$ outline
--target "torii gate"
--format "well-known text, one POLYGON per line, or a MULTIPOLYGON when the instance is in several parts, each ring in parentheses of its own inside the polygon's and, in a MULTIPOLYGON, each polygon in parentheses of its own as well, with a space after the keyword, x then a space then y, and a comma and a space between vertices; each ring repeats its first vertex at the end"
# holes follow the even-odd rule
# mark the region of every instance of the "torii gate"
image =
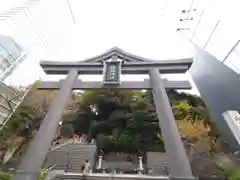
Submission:
POLYGON ((190 89, 191 87, 188 81, 173 81, 163 80, 160 78, 160 74, 173 73, 185 73, 190 67, 193 61, 192 58, 178 59, 174 60, 160 61, 150 60, 127 53, 118 48, 112 48, 112 49, 101 55, 83 61, 75 62, 63 62, 41 61, 40 64, 44 71, 48 74, 67 74, 66 79, 55 82, 41 82, 38 88, 41 89, 59 89, 59 91, 52 103, 45 117, 41 126, 29 147, 27 153, 23 159, 21 164, 13 180, 37 180, 39 171, 44 161, 45 157, 54 138, 58 125, 61 120, 66 104, 68 101, 73 89, 94 89, 109 88, 132 89, 152 89, 153 96, 165 146, 167 161, 168 159, 170 174, 170 179, 179 180, 190 180, 194 179, 188 159, 178 131, 166 91, 165 89, 190 89), (149 80, 129 82, 120 82, 120 74, 149 74, 149 80), (84 82, 77 79, 79 75, 85 75, 88 74, 103 74, 103 82, 84 82))

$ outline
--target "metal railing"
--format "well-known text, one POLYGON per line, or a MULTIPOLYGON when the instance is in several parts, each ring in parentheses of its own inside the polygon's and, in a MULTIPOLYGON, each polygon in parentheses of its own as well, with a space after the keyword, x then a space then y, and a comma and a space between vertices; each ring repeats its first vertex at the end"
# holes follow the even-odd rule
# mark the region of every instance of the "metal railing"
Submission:
POLYGON ((57 164, 55 164, 51 166, 44 171, 43 174, 46 174, 50 171, 55 167, 56 167, 57 164))
POLYGON ((29 172, 18 170, 14 171, 16 170, 12 169, 11 168, 10 172, 16 174, 14 173, 19 173, 20 172, 22 174, 40 174, 38 175, 42 177, 43 176, 44 176, 50 171, 54 169, 54 166, 55 168, 57 164, 55 164, 51 166, 44 171, 42 172, 29 172))
MULTIPOLYGON (((71 167, 71 147, 70 145, 68 152, 68 161, 66 166, 65 173, 67 173, 71 167)), ((72 146, 73 144, 75 142, 72 142, 72 146)))

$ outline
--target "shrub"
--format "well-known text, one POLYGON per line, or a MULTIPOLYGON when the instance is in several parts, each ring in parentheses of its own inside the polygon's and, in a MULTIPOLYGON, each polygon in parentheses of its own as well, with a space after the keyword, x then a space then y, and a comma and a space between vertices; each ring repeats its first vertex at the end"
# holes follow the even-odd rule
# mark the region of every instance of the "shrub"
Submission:
MULTIPOLYGON (((0 172, 0 180, 12 180, 13 174, 12 173, 4 172, 0 172)), ((46 174, 44 174, 45 170, 43 169, 40 170, 40 175, 39 180, 44 180, 46 174)))
POLYGON ((234 166, 236 167, 232 167, 226 170, 227 178, 229 180, 240 180, 240 167, 238 166, 234 166))
POLYGON ((46 174, 44 173, 45 171, 45 169, 41 169, 40 171, 40 175, 39 180, 44 180, 46 174))
POLYGON ((0 172, 0 179, 3 180, 11 180, 13 175, 10 173, 4 172, 0 172))
POLYGON ((227 180, 240 180, 240 166, 232 163, 228 161, 224 162, 222 164, 218 164, 218 168, 223 171, 227 178, 227 180))

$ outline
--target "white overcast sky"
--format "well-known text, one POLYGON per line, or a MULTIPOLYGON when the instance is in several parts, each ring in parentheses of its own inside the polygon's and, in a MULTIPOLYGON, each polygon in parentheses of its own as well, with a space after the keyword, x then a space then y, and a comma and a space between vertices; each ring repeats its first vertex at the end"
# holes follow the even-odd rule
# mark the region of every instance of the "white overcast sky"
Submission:
MULTIPOLYGON (((40 0, 40 3, 34 3, 29 7, 29 11, 21 12, 7 20, 0 20, 0 34, 5 34, 12 37, 25 48, 28 54, 26 59, 12 74, 6 81, 8 84, 23 85, 27 85, 40 78, 44 80, 55 80, 57 76, 46 76, 41 69, 39 65, 39 60, 68 61, 77 61, 100 54, 116 46, 130 53, 150 59, 162 60, 175 58, 192 57, 191 45, 184 38, 184 36, 190 38, 193 32, 202 11, 204 9, 203 17, 198 27, 195 35, 193 41, 201 47, 203 47, 212 31, 217 21, 221 21, 206 49, 208 51, 221 60, 223 59, 234 44, 239 38, 240 27, 239 22, 240 12, 238 8, 240 4, 239 0, 193 0, 193 7, 198 10, 189 16, 196 19, 190 23, 182 23, 178 21, 182 16, 181 11, 190 7, 192 0, 80 0, 69 0, 72 8, 76 23, 74 25, 69 9, 67 0, 40 0), (186 34, 179 35, 175 29, 180 27, 189 27, 192 29, 186 34)), ((23 4, 27 0, 0 0, 0 12, 6 12, 9 8, 23 4)), ((240 68, 239 57, 235 51, 231 56, 232 60, 240 68)), ((168 78, 182 80, 191 78, 187 75, 181 75, 179 76, 168 76, 168 78)), ((193 93, 197 93, 195 88, 193 93)))

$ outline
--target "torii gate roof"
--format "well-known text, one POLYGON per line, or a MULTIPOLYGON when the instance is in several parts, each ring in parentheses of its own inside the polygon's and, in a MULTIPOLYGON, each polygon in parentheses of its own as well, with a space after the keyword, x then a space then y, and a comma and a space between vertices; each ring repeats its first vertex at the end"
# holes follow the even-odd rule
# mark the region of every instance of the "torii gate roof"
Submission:
POLYGON ((153 68, 157 68, 162 73, 185 73, 189 69, 193 62, 192 58, 175 59, 167 60, 152 60, 134 55, 126 52, 118 47, 114 47, 102 54, 85 60, 84 61, 68 62, 45 61, 41 61, 40 64, 41 66, 47 74, 68 74, 69 70, 74 68, 78 69, 80 74, 102 74, 102 62, 106 60, 110 59, 114 56, 116 56, 124 61, 122 68, 122 74, 144 74, 148 73, 149 69, 153 68))

